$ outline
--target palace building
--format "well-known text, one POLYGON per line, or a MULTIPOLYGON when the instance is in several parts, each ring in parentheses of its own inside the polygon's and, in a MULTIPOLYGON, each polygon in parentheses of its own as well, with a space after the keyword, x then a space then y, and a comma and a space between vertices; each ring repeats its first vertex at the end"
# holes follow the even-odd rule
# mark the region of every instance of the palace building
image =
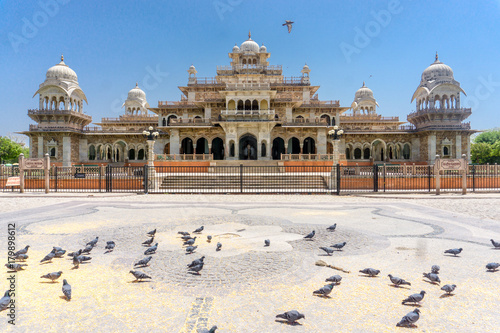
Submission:
POLYGON ((354 101, 348 106, 342 106, 338 100, 320 100, 317 93, 319 86, 311 84, 310 68, 305 64, 299 77, 284 77, 281 65, 269 64, 270 53, 264 45, 259 46, 250 36, 239 46, 235 45, 229 54, 230 64, 226 66, 217 66, 216 77, 198 77, 195 66, 189 67, 187 85, 178 87, 182 93, 181 101, 160 101, 152 108, 148 103, 144 91, 136 84, 123 104, 124 113, 117 118, 103 118, 92 127, 92 117, 84 112, 84 105, 88 100, 79 85, 76 73, 64 63, 64 59, 47 71, 46 78, 34 95, 40 96, 38 109, 28 110, 29 117, 36 122, 21 134, 29 136, 30 157, 42 157, 47 152, 55 165, 122 163, 146 163, 148 146, 142 132, 151 126, 161 133, 154 145, 155 161, 184 160, 335 160, 334 145, 339 153, 335 156, 344 164, 405 163, 432 164, 437 154, 445 158, 461 158, 463 153, 470 157, 470 135, 475 132, 464 120, 471 114, 471 110, 460 106, 462 89, 454 77, 452 69, 439 60, 437 54, 434 62, 423 71, 420 82, 411 99, 417 109, 406 117, 410 125, 396 117, 382 116, 372 90, 364 84, 354 93, 354 101), (333 141, 327 133, 336 125, 345 132, 339 141, 333 141))

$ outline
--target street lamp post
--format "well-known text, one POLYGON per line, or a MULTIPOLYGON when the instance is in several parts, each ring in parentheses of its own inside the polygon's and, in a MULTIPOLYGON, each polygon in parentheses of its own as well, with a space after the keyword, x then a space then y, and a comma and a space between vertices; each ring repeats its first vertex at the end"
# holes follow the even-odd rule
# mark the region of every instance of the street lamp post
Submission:
POLYGON ((334 126, 332 130, 328 131, 328 134, 332 141, 333 147, 333 156, 332 161, 333 159, 331 174, 331 190, 335 189, 339 195, 339 190, 337 182, 337 173, 333 172, 339 167, 340 158, 339 151, 339 145, 340 139, 344 132, 338 126, 334 126))
POLYGON ((154 189, 155 184, 154 177, 155 179, 154 156, 154 147, 155 139, 159 137, 159 133, 154 130, 152 126, 142 132, 144 138, 146 138, 148 145, 148 154, 147 181, 148 189, 154 189))

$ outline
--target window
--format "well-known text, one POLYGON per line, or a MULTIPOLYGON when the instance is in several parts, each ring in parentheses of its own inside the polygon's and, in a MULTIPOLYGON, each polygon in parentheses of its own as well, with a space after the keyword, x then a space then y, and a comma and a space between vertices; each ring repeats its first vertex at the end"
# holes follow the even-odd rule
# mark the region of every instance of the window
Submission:
POLYGON ((57 148, 54 147, 50 148, 50 154, 49 152, 50 157, 56 157, 56 149, 57 148))
POLYGON ((354 159, 361 159, 361 150, 360 148, 356 148, 354 151, 354 159))
POLYGON ((96 158, 96 151, 94 146, 92 144, 89 148, 88 159, 91 160, 95 160, 96 158))
POLYGON ((403 150, 403 158, 406 159, 410 159, 410 146, 409 144, 405 144, 403 150))
POLYGON ((450 156, 450 146, 443 146, 443 156, 450 156))

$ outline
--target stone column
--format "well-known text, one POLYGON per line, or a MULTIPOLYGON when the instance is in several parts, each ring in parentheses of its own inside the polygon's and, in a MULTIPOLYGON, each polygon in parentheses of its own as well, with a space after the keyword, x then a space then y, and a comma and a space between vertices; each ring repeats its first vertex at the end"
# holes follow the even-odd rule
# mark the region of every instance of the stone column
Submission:
POLYGON ((79 139, 79 162, 84 162, 88 161, 88 153, 87 155, 88 149, 88 143, 86 138, 82 139, 79 139))
POLYGON ((64 136, 63 139, 63 167, 70 167, 71 165, 71 137, 67 136, 64 136))
POLYGON ((427 159, 429 163, 430 164, 434 164, 434 162, 436 154, 436 135, 434 134, 432 134, 428 136, 428 155, 427 159))
POLYGON ((44 156, 43 149, 43 143, 44 139, 43 136, 39 136, 38 139, 38 150, 37 157, 40 158, 44 156))
POLYGON ((317 134, 316 141, 316 153, 319 154, 326 154, 327 152, 327 137, 326 132, 321 129, 319 129, 317 134))
POLYGON ((148 148, 148 166, 153 167, 154 165, 154 160, 155 156, 154 151, 154 147, 155 141, 153 140, 147 140, 148 148))
POLYGON ((462 145, 461 138, 462 140, 461 134, 457 134, 459 135, 456 135, 456 141, 455 139, 456 149, 456 157, 454 158, 462 158, 462 145))
POLYGON ((170 139, 170 154, 179 154, 180 152, 179 132, 179 130, 177 129, 173 129, 171 130, 170 139))

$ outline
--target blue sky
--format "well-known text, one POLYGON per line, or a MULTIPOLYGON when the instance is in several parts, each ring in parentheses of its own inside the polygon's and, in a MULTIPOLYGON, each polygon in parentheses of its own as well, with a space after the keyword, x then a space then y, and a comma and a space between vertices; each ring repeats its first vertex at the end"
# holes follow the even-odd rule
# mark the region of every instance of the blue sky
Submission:
POLYGON ((31 98, 44 79, 47 69, 58 63, 62 52, 66 62, 78 75, 80 84, 90 103, 83 108, 97 122, 103 117, 117 117, 124 112, 120 107, 128 91, 137 83, 144 88, 150 106, 156 106, 159 100, 178 100, 181 94, 177 87, 187 84, 187 69, 192 63, 197 67, 199 77, 216 75, 216 65, 229 65, 228 53, 234 45, 246 41, 249 29, 255 41, 266 46, 271 55, 270 64, 283 64, 284 76, 298 76, 305 61, 310 66, 312 84, 321 86, 318 97, 324 100, 339 99, 342 106, 351 106, 355 91, 365 82, 373 90, 380 107, 378 112, 384 116, 398 116, 403 120, 416 106, 409 102, 419 83, 422 71, 434 61, 434 54, 438 51, 440 60, 451 67, 468 96, 462 96, 462 106, 472 107, 471 123, 473 128, 483 130, 500 125, 496 100, 500 94, 500 0, 416 1, 403 0, 377 1, 260 1, 256 0, 162 1, 104 1, 48 0, 15 2, 0 0, 0 96, 3 102, 0 135, 26 130, 31 122, 26 110, 38 107, 38 98, 31 98), (287 19, 295 21, 291 35, 281 24, 287 19))

